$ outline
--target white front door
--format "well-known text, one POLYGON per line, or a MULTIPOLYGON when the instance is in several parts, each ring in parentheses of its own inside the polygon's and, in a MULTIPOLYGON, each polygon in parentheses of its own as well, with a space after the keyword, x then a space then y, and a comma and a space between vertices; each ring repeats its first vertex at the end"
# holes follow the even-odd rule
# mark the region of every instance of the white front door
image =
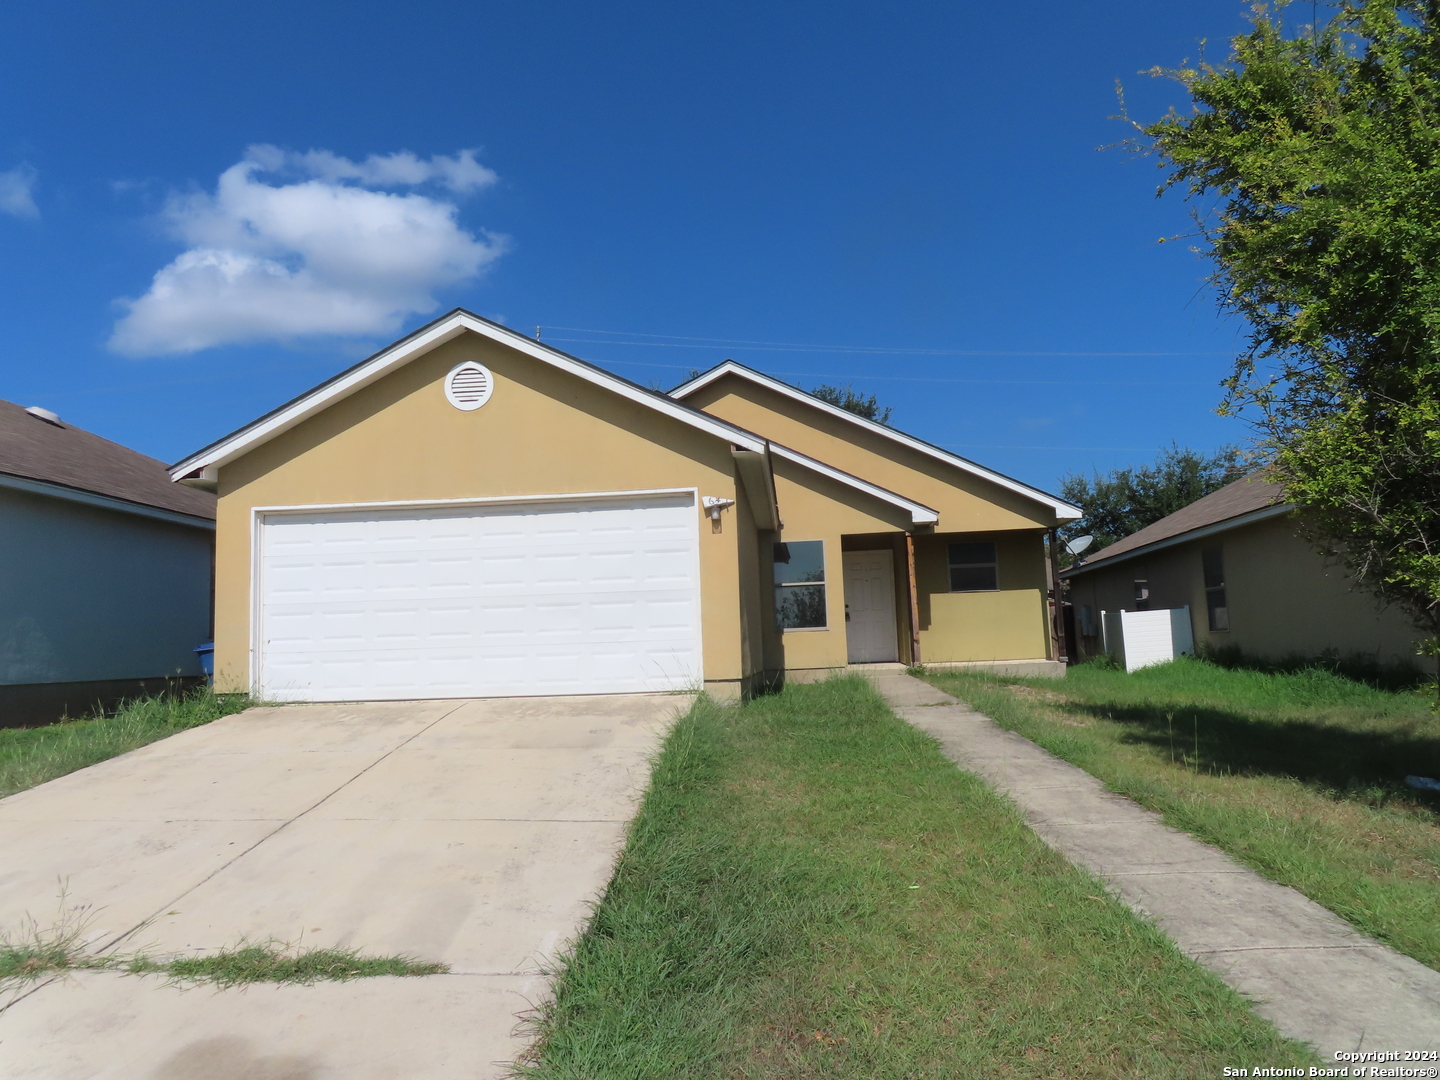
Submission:
POLYGON ((257 691, 268 699, 322 701, 649 692, 691 688, 702 678, 699 626, 698 515, 691 493, 518 503, 266 513, 260 527, 256 652, 257 691))
POLYGON ((893 554, 890 550, 848 551, 842 552, 848 659, 850 663, 893 662, 898 660, 893 554))

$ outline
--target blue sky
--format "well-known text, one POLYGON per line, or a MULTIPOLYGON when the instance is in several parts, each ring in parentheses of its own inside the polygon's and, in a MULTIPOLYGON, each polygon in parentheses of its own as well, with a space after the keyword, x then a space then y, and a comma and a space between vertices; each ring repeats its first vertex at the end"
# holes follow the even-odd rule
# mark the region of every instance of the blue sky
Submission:
POLYGON ((56 0, 0 11, 0 303, 0 398, 49 407, 79 425, 169 462, 228 432, 447 309, 464 305, 643 383, 668 386, 729 356, 801 385, 848 382, 894 406, 897 426, 1044 488, 1065 472, 1147 461, 1171 439, 1203 449, 1247 438, 1245 425, 1212 412, 1242 329, 1220 319, 1188 242, 1156 243, 1190 229, 1180 198, 1155 199, 1155 165, 1097 148, 1124 138, 1113 87, 1123 79, 1132 115, 1149 119, 1185 101, 1180 88, 1136 73, 1196 56, 1203 38, 1214 57, 1244 24, 1242 1, 986 4, 335 3, 117 4, 56 0))

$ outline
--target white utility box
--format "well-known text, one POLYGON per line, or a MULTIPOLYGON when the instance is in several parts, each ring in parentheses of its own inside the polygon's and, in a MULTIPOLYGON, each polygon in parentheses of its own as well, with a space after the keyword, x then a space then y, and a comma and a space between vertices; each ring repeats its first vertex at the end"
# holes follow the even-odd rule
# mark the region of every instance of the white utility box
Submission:
POLYGON ((1131 672, 1144 667, 1169 661, 1180 655, 1193 655, 1194 646, 1189 607, 1142 611, 1101 612, 1102 649, 1131 672))

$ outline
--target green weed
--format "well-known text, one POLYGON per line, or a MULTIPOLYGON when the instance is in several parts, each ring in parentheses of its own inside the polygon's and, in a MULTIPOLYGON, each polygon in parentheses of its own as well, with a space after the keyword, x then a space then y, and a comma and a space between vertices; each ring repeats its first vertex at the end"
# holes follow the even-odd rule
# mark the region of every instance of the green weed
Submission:
POLYGON ((40 980, 77 971, 105 971, 131 975, 162 975, 177 983, 207 983, 223 988, 261 982, 310 985, 317 982, 380 976, 419 976, 448 972, 448 965, 399 956, 381 957, 365 955, 354 949, 309 948, 277 941, 246 943, 198 956, 170 957, 144 952, 127 954, 91 951, 87 941, 92 912, 88 908, 67 908, 62 893, 60 917, 53 926, 43 926, 32 918, 18 933, 0 934, 0 997, 13 994, 40 980))

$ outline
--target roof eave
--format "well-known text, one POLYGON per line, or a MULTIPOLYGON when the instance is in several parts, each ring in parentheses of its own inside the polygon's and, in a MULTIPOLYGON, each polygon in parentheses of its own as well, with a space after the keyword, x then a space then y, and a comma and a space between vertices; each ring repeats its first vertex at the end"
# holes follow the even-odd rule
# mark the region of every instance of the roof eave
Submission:
POLYGON ((1270 518, 1290 513, 1296 509, 1295 503, 1284 503, 1248 512, 1207 526, 1200 526, 1177 535, 1152 542, 1093 563, 1089 561, 1061 572, 1060 578, 1067 579, 1095 570, 1101 570, 1162 549, 1203 538, 1270 518))
POLYGON ((147 518, 213 531, 216 526, 214 517, 193 514, 50 481, 8 473, 0 473, 0 487, 61 499, 68 501, 147 518))

